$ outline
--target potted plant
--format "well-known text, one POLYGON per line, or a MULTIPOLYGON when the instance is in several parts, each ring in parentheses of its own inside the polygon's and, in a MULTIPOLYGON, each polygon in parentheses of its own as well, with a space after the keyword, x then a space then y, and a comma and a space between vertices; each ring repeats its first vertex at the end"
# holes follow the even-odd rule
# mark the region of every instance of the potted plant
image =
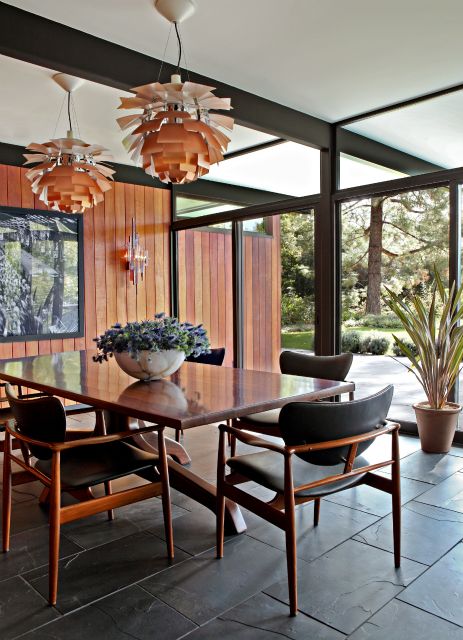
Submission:
POLYGON ((424 390, 427 400, 413 405, 422 448, 425 452, 440 453, 447 453, 451 447, 461 407, 458 403, 449 402, 448 396, 461 370, 463 354, 463 326, 458 325, 463 316, 463 308, 461 304, 463 285, 457 291, 454 282, 448 293, 438 273, 435 268, 430 307, 426 309, 418 294, 410 295, 403 299, 386 287, 385 302, 400 320, 413 345, 393 335, 396 345, 412 365, 402 364, 414 374, 424 390))
POLYGON ((163 313, 157 313, 153 320, 144 320, 140 322, 130 322, 123 326, 117 323, 95 339, 97 346, 97 353, 94 357, 94 361, 101 363, 113 355, 120 367, 127 373, 132 376, 145 381, 158 380, 175 372, 181 365, 186 357, 192 355, 196 357, 203 353, 209 352, 210 346, 206 331, 202 325, 195 326, 187 322, 182 323, 176 318, 167 316, 163 313))

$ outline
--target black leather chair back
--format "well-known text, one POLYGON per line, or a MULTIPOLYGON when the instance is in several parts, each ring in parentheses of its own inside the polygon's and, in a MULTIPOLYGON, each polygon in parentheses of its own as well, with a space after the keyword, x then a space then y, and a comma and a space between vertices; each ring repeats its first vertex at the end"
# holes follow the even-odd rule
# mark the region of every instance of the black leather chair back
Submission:
POLYGON ((339 381, 344 381, 351 367, 353 358, 352 353, 345 353, 333 356, 318 356, 290 351, 283 351, 280 355, 280 367, 281 373, 339 381))
POLYGON ((187 357, 185 361, 212 365, 221 366, 223 363, 225 355, 225 348, 219 348, 211 349, 209 353, 202 354, 197 357, 191 356, 187 357))
MULTIPOLYGON (((373 430, 383 425, 390 407, 393 395, 393 386, 389 385, 378 393, 363 399, 342 403, 320 402, 313 403, 305 402, 293 402, 284 406, 281 411, 279 421, 280 430, 286 445, 293 446, 335 440, 362 434, 373 430)), ((300 454, 299 457, 311 463, 321 465, 335 465, 343 462, 348 454, 349 447, 345 446, 322 451, 300 454)), ((365 451, 372 443, 368 441, 359 445, 357 455, 365 451)))
MULTIPOLYGON (((6 395, 19 432, 30 438, 46 442, 64 442, 66 430, 66 416, 64 408, 58 398, 51 396, 46 396, 39 398, 24 400, 18 398, 11 385, 7 384, 5 388, 6 395)), ((37 446, 30 446, 31 455, 43 460, 50 459, 52 455, 51 450, 37 446)))

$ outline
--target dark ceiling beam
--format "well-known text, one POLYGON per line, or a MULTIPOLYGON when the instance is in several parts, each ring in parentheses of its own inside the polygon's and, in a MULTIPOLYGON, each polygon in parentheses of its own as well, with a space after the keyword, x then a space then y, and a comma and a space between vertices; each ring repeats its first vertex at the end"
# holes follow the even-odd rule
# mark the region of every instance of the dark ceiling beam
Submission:
POLYGON ((252 153, 276 146, 288 141, 284 139, 279 138, 277 139, 265 142, 228 153, 224 154, 224 160, 228 160, 233 158, 242 156, 247 154, 252 153))
MULTIPOLYGON (((161 61, 143 54, 6 4, 0 1, 0 53, 24 61, 124 90, 151 82, 158 76, 161 61)), ((322 148, 329 144, 329 125, 324 121, 237 88, 190 71, 191 80, 216 87, 218 95, 231 98, 234 116, 238 123, 277 136, 322 148)), ((175 70, 174 66, 165 62, 164 70, 167 77, 175 70)))
POLYGON ((219 202, 232 203, 241 206, 257 205, 281 201, 290 197, 286 194, 256 189, 204 179, 188 184, 174 186, 174 194, 189 197, 200 199, 207 199, 219 202))
POLYGON ((429 172, 441 170, 445 168, 429 162, 376 141, 347 130, 338 128, 337 133, 337 148, 339 152, 347 154, 409 175, 418 175, 429 172))

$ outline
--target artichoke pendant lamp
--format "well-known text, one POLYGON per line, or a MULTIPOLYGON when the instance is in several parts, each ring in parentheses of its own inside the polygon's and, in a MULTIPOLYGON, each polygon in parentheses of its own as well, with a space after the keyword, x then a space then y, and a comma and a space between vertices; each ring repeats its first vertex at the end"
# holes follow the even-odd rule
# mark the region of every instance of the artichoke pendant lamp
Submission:
POLYGON ((118 123, 122 130, 131 130, 123 142, 136 165, 142 166, 146 173, 164 183, 183 184, 195 181, 209 172, 210 166, 223 160, 230 139, 222 130, 232 131, 234 122, 230 116, 215 112, 219 110, 229 111, 232 107, 229 98, 220 98, 211 93, 215 88, 187 81, 183 83, 179 72, 182 55, 182 44, 177 23, 193 13, 195 8, 192 0, 154 0, 155 8, 174 25, 178 44, 177 72, 171 76, 171 81, 165 84, 157 82, 133 88, 135 96, 121 99, 120 109, 142 109, 140 113, 119 118, 118 123))
POLYGON ((40 144, 31 142, 26 149, 32 153, 23 154, 26 159, 25 165, 37 164, 26 173, 27 178, 31 183, 33 192, 48 206, 57 211, 64 213, 82 213, 87 209, 103 201, 105 192, 112 188, 111 180, 115 171, 102 162, 111 159, 104 147, 87 143, 75 137, 72 129, 71 108, 71 92, 81 85, 81 80, 65 74, 56 74, 53 78, 67 93, 67 108, 69 127, 66 137, 54 139, 40 144))

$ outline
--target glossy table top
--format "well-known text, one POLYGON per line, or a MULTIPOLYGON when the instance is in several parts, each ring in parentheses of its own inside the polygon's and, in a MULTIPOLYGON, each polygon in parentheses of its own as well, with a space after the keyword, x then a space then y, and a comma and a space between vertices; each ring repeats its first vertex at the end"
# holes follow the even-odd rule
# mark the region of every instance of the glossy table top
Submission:
POLYGON ((57 353, 0 361, 0 379, 101 408, 116 411, 123 414, 172 427, 183 429, 280 407, 292 400, 312 400, 348 392, 354 390, 354 383, 341 382, 241 369, 236 369, 185 362, 176 373, 165 379, 148 383, 136 381, 121 370, 113 358, 101 364, 93 362, 94 350, 57 353))

